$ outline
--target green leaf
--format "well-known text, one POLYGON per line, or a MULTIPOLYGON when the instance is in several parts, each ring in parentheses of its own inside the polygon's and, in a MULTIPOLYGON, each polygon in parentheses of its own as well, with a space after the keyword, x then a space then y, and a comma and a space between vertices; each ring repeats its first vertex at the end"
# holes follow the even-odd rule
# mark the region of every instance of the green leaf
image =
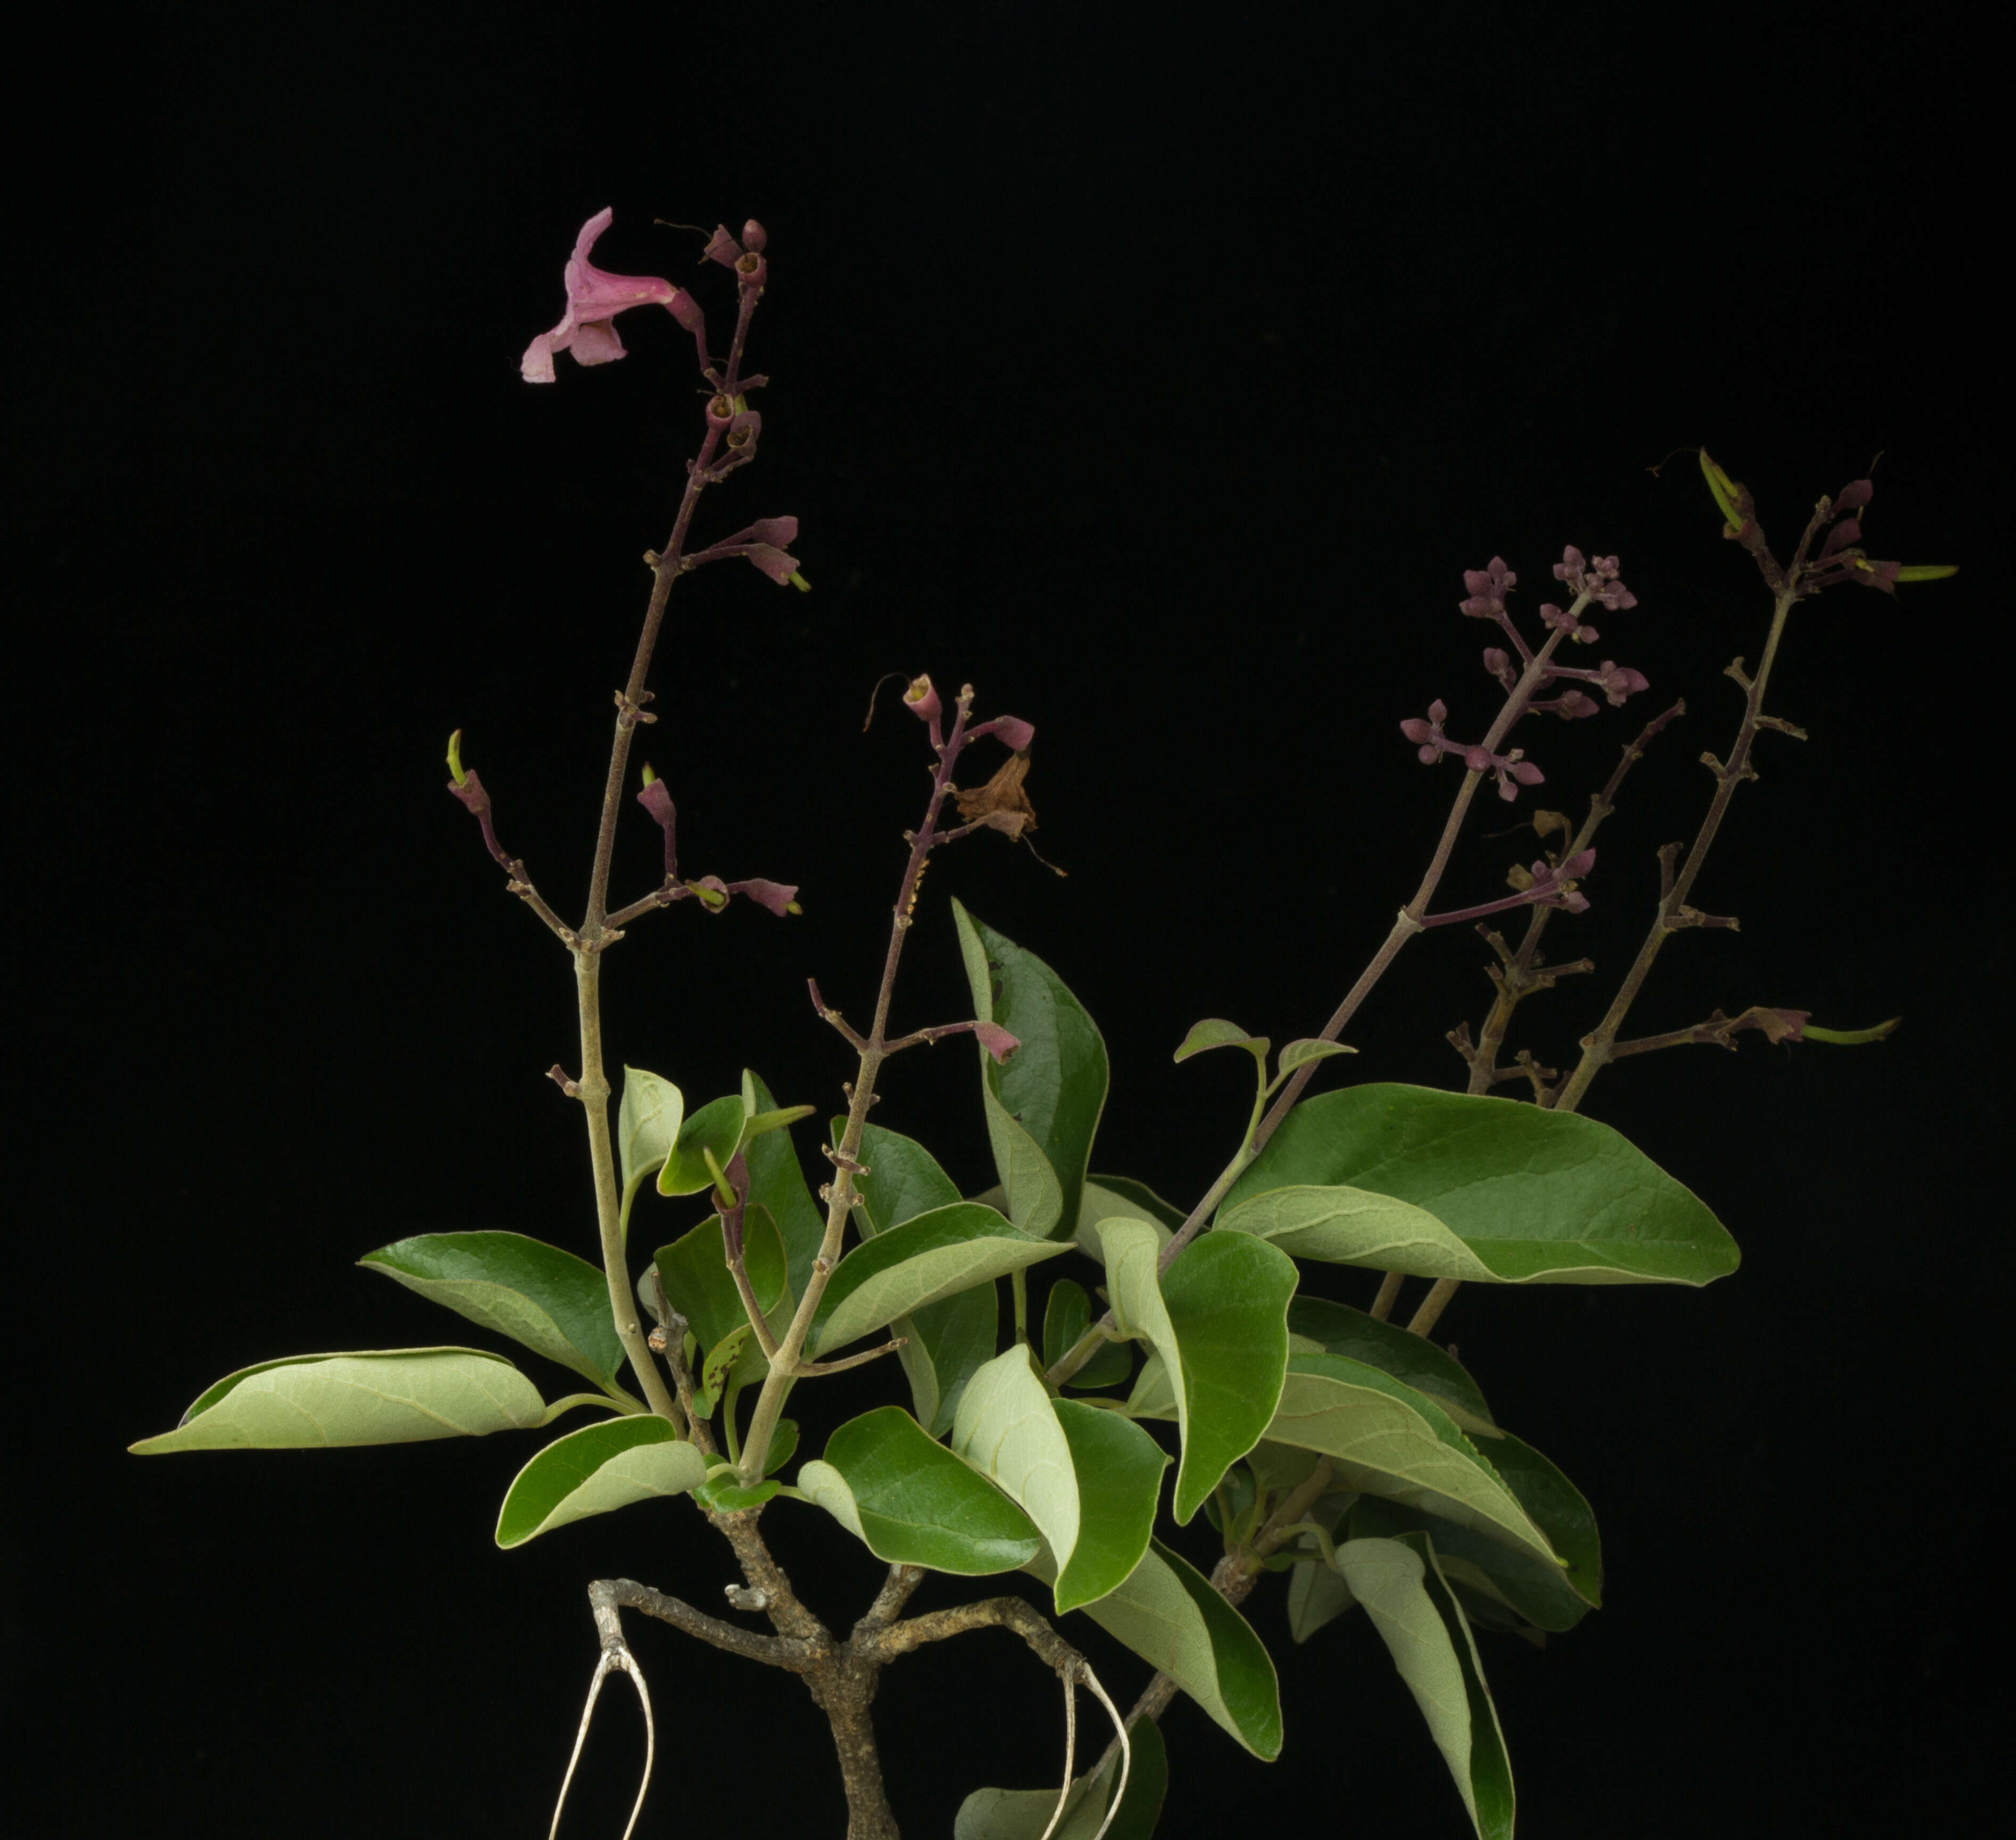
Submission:
POLYGON ((752 1336, 752 1327, 746 1318, 706 1353, 694 1398, 694 1414, 704 1420, 712 1417, 723 1389, 744 1354, 752 1336))
POLYGON ((711 1150, 716 1161, 725 1168, 740 1145, 749 1115, 743 1100, 738 1093, 715 1100, 683 1120, 675 1145, 658 1173, 657 1190, 661 1195, 678 1196, 698 1193, 712 1186, 713 1176, 707 1165, 706 1153, 711 1150))
POLYGON ((1207 1234, 1186 1247, 1158 1281, 1156 1269, 1158 1246, 1153 1229, 1140 1222, 1114 1219, 1099 1226, 1115 1314, 1122 1329, 1147 1340, 1162 1359, 1176 1403, 1183 1453, 1172 1508, 1179 1525, 1188 1521, 1229 1467, 1266 1434, 1280 1396, 1288 1356, 1286 1312, 1298 1278, 1293 1262, 1262 1241, 1237 1235, 1207 1234))
POLYGON ((1924 582, 1948 578, 1956 576, 1959 571, 1959 565, 1905 565, 1900 568, 1895 578, 1898 582, 1924 582))
POLYGON ((626 1242, 629 1205, 639 1184, 661 1168, 677 1141, 684 1118, 684 1099, 679 1088, 653 1073, 625 1066, 617 1128, 617 1142, 624 1183, 622 1212, 626 1242))
POLYGON ((1391 1499, 1446 1518, 1528 1554, 1557 1572, 1562 1568, 1544 1534, 1496 1470, 1434 1400, 1376 1368, 1337 1355, 1291 1354, 1278 1410, 1267 1431, 1267 1440, 1318 1452, 1329 1457, 1339 1485, 1391 1499))
MULTIPOLYGON (((670 1306, 685 1317, 700 1350, 713 1351, 737 1329, 747 1327, 747 1312, 728 1264, 722 1220, 715 1214, 673 1244, 657 1249, 653 1261, 670 1306)), ((784 1248, 768 1210, 753 1204, 743 1211, 743 1266, 767 1322, 790 1298, 784 1248)))
POLYGON ((501 1508, 495 1537, 499 1547, 509 1549, 567 1523, 609 1512, 641 1500, 686 1493, 700 1485, 706 1473, 706 1460, 691 1442, 679 1439, 669 1423, 655 1415, 638 1414, 591 1425, 554 1440, 527 1463, 510 1484, 501 1508))
MULTIPOLYGON (((992 1285, 981 1285, 895 1319, 889 1327, 905 1343, 897 1352, 911 1388, 916 1417, 936 1438, 949 1430, 960 1392, 974 1370, 994 1356, 999 1336, 999 1298, 992 1285)), ((902 1134, 870 1125, 865 1126, 859 1157, 868 1172, 855 1179, 866 1203, 854 1215, 865 1239, 959 1201, 959 1190, 924 1147, 902 1134)), ((832 1142, 841 1142, 846 1120, 837 1116, 832 1122, 832 1142)))
POLYGON ((1298 1645, 1306 1642, 1314 1633, 1355 1607, 1355 1601, 1341 1574, 1319 1561, 1305 1561, 1291 1568, 1286 1604, 1291 1638, 1298 1645))
MULTIPOLYGON (((743 1150, 749 1179, 747 1201, 767 1210, 779 1234, 787 1254, 788 1285, 792 1296, 802 1296, 824 1236, 825 1218, 812 1197, 787 1129, 766 1127, 744 1141, 743 1150)), ((759 1077, 744 1072, 757 1112, 751 1122, 752 1130, 768 1120, 787 1121, 807 1114, 810 1108, 776 1109, 772 1096, 759 1077)))
POLYGON ((917 1417, 935 1438, 944 1435, 951 1428, 959 1399, 974 1372, 995 1356, 999 1335, 999 1299, 996 1285, 990 1281, 896 1318, 889 1327, 905 1340, 897 1355, 909 1383, 917 1417))
POLYGON ((1064 1251, 1065 1244, 1031 1238, 1019 1231, 992 1208, 969 1201, 937 1209, 877 1235, 847 1254, 835 1269, 814 1321, 813 1338, 816 1352, 828 1352, 936 1302, 1064 1251))
MULTIPOLYGON (((866 1201, 855 1215, 865 1237, 870 1237, 960 1200, 959 1190, 927 1148, 902 1134, 869 1124, 864 1127, 859 1158, 867 1172, 856 1178, 855 1188, 866 1201)), ((832 1143, 841 1143, 847 1120, 837 1116, 832 1122, 832 1143)))
POLYGON ((1614 1130, 1589 1118, 1510 1100, 1395 1084, 1370 1084, 1322 1096, 1297 1106, 1227 1195, 1218 1225, 1273 1240, 1290 1254, 1428 1276, 1510 1283, 1707 1283, 1736 1269, 1735 1244, 1701 1202, 1614 1130))
POLYGON ((1498 1621, 1515 1620, 1551 1633, 1565 1633, 1600 1603, 1603 1565, 1594 1517, 1586 1499, 1553 1464, 1522 1441, 1503 1433, 1489 1447, 1494 1467, 1554 1549, 1568 1563, 1565 1570, 1437 1515, 1370 1496, 1361 1498, 1350 1514, 1353 1536, 1398 1537, 1411 1532, 1428 1534, 1451 1583, 1481 1596, 1500 1609, 1498 1621))
POLYGON ((1007 1028, 1021 1045, 1000 1067, 980 1049, 988 1120, 996 1164, 1009 1197, 1009 1214, 1023 1230, 1037 1237, 1069 1231, 1076 1221, 1092 1144, 1108 1089, 1108 1060, 1100 1032, 1067 987, 1041 960, 974 920, 956 899, 952 904, 977 1018, 1007 1028), (1042 1179, 1046 1168, 1050 1172, 1056 1193, 1042 1179))
POLYGON ((367 1255, 358 1262, 487 1328, 500 1333, 607 1388, 614 1386, 625 1361, 611 1314, 607 1279, 600 1269, 564 1250, 520 1234, 502 1232, 470 1232, 420 1236, 402 1240, 367 1255))
POLYGON ((1499 1437, 1483 1394, 1468 1371, 1453 1356, 1425 1338, 1342 1304, 1300 1294, 1288 1306, 1287 1321, 1291 1334, 1316 1343, 1322 1352, 1345 1356, 1377 1367, 1431 1397, 1460 1427, 1474 1436, 1499 1437))
POLYGON ((1103 1254, 1096 1228, 1101 1220, 1117 1218, 1140 1220, 1156 1228, 1158 1247, 1166 1244, 1185 1218, 1180 1211, 1163 1202, 1143 1185, 1118 1178, 1089 1177, 1084 1186, 1075 1237, 1079 1249, 1095 1261, 1103 1262, 1103 1254))
POLYGON ((1038 1551, 1041 1538, 1031 1520, 997 1488, 929 1435, 915 1420, 897 1406, 884 1406, 844 1424, 831 1435, 823 1460, 805 1464, 797 1477, 799 1490, 860 1539, 877 1557, 891 1564, 914 1565, 959 1575, 981 1575, 1014 1570, 1038 1551))
POLYGON ((1356 1601, 1363 1605, 1417 1702, 1481 1840, 1511 1840, 1515 1803, 1508 1756, 1470 1628, 1427 1539, 1417 1535, 1406 1540, 1353 1540, 1337 1549, 1337 1564, 1356 1601))
POLYGON ((714 1512, 733 1513, 760 1506, 778 1495, 783 1485, 772 1478, 747 1486, 741 1485, 734 1466, 718 1460, 717 1465, 693 1492, 696 1502, 714 1512))
MULTIPOLYGON (((1057 1810, 1058 1792, 1055 1787, 1033 1791, 978 1790, 966 1798, 956 1817, 954 1840, 1042 1840, 1057 1810)), ((1132 1755, 1121 1806, 1105 1831, 1105 1840, 1150 1840, 1166 1795, 1168 1773, 1166 1750, 1155 1723, 1143 1719, 1131 1731, 1132 1755)), ((1104 1767, 1075 1779, 1051 1840, 1095 1840, 1119 1784, 1120 1755, 1117 1750, 1104 1767)))
POLYGON ((1295 1039, 1284 1045, 1278 1056, 1276 1079, 1283 1078, 1305 1064, 1328 1057, 1357 1052, 1355 1049, 1337 1042, 1308 1038, 1295 1039))
POLYGON ((194 1401, 176 1429, 128 1446, 133 1454, 154 1454, 198 1449, 310 1448, 390 1444, 532 1428, 541 1423, 546 1407, 538 1391, 509 1361, 486 1352, 453 1346, 299 1356, 265 1363, 231 1374, 194 1401))
MULTIPOLYGON (((1093 1316, 1090 1298, 1083 1287, 1070 1279, 1059 1279, 1052 1283, 1047 1298, 1042 1328, 1043 1361, 1046 1368, 1052 1366, 1090 1329, 1093 1316)), ((1107 1343, 1099 1349, 1066 1385, 1076 1390, 1092 1390, 1124 1384, 1129 1377, 1132 1365, 1127 1349, 1119 1343, 1107 1343)))
POLYGON ((1198 1053, 1221 1047, 1241 1047, 1254 1055, 1258 1064, 1261 1078, 1264 1081, 1266 1057, 1272 1046, 1269 1038, 1250 1035, 1237 1024, 1219 1018, 1207 1018, 1193 1024, 1172 1057, 1179 1064, 1198 1053))
POLYGON ((1135 1567, 1147 1544, 1166 1457, 1146 1432, 1122 1417, 1077 1402, 1053 1399, 1029 1365, 1028 1352, 1018 1345, 977 1370, 960 1400, 952 1434, 952 1449, 999 1486, 1027 1512, 1048 1543, 1057 1604, 1060 1613, 1114 1589, 1135 1567))
MULTIPOLYGON (((1158 1541, 1154 1541, 1138 1566, 1114 1591, 1084 1606, 1085 1614, 1176 1683, 1248 1751, 1267 1762, 1279 1755, 1281 1744, 1281 1721, 1276 1673, 1266 1649, 1242 1617, 1194 1568, 1158 1541)), ((1040 1578, 1048 1576, 1048 1556, 1041 1554, 1026 1568, 1040 1578)))

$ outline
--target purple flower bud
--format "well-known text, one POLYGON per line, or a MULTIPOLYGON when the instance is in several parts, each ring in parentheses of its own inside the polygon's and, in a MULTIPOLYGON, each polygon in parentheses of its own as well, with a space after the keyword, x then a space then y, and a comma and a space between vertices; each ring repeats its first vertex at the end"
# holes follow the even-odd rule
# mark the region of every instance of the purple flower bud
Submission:
POLYGON ((1860 523, 1854 517, 1845 517, 1834 525, 1828 534, 1820 553, 1823 559, 1831 556, 1841 549, 1859 542, 1862 535, 1860 523))
POLYGON ((1622 706, 1629 696, 1649 688, 1648 679, 1634 669, 1618 665, 1606 659, 1591 679, 1604 689, 1611 706, 1622 706))
MULTIPOLYGON (((1481 745, 1473 744, 1463 750, 1466 766, 1471 772, 1481 772, 1491 769, 1495 763, 1495 758, 1481 745)), ((1503 795, 1509 798, 1514 796, 1508 792, 1503 795)))
POLYGON ((742 232, 742 241, 747 250, 760 252, 766 247, 767 234, 761 223, 753 218, 746 221, 742 232))
POLYGON ((1516 686, 1518 675, 1513 667, 1508 654, 1500 647, 1487 647, 1483 654, 1483 661, 1487 672, 1509 691, 1516 686))
POLYGON ((1517 574, 1509 569, 1502 557, 1494 556, 1486 569, 1463 571, 1464 584, 1470 596, 1460 604, 1460 610, 1468 617, 1498 619, 1504 617, 1504 596, 1517 583, 1517 574))
POLYGON ((704 252, 704 259, 711 259, 724 266, 733 268, 743 253, 742 247, 723 226, 718 225, 704 252))
POLYGON ((1555 578, 1568 585, 1578 592, 1582 591, 1586 564, 1582 552, 1573 546, 1564 546, 1562 561, 1553 566, 1552 572, 1555 578))
POLYGON ((975 1022, 972 1032, 996 1064, 1003 1063, 1008 1055, 1021 1046, 1020 1040, 1004 1028, 993 1022, 975 1022))
POLYGON ((675 838, 676 812, 675 805, 664 780, 650 778, 635 798, 662 830, 664 839, 664 873, 668 882, 675 878, 677 869, 675 838))
POLYGON ((989 726, 996 737, 1012 752, 1021 753, 1030 745, 1035 732, 1033 725, 1023 719, 1010 715, 1004 715, 994 719, 989 726))
POLYGON ((769 543, 758 542, 751 545, 744 553, 751 563, 779 585, 788 585, 797 567, 797 560, 787 552, 769 543))
POLYGON ((1548 705, 1565 721, 1593 716, 1598 712, 1598 707, 1593 700, 1576 690, 1569 690, 1548 705))
POLYGON ((1849 483, 1834 499, 1832 508, 1835 514, 1859 509, 1871 502, 1873 496, 1873 483, 1870 479, 1863 478, 1849 483))
POLYGON ((1597 857, 1594 848, 1587 848, 1569 857, 1555 873, 1562 880, 1575 880, 1586 875, 1593 867, 1597 857))
POLYGON ((725 885, 725 892, 730 894, 741 893, 779 917, 784 917, 793 911, 798 886, 779 884, 758 877, 725 885))

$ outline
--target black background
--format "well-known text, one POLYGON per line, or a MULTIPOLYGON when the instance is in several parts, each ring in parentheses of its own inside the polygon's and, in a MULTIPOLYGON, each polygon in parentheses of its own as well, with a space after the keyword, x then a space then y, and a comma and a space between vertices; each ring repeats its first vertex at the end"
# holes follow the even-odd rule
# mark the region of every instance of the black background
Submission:
MULTIPOLYGON (((519 381, 525 340, 556 319, 578 226, 606 203, 606 267, 693 281, 725 328, 722 272, 653 218, 768 226, 754 359, 772 378, 759 463, 710 497, 700 537, 789 512, 809 596, 737 566, 681 585, 654 675, 661 721, 643 749, 678 799, 686 867, 801 883, 804 917, 655 916, 611 957, 610 1057, 675 1078, 696 1103, 754 1065, 784 1100, 825 1105, 848 1070, 804 979, 859 1017, 924 783, 921 738, 887 706, 864 736, 866 696, 888 670, 977 687, 1038 726, 1031 783, 1051 874, 984 836, 941 855, 904 970, 898 1020, 967 1014, 946 895, 1049 960, 1100 1020, 1114 1064, 1096 1166, 1188 1203, 1237 1129, 1243 1074, 1168 1060, 1192 1020, 1225 1014, 1279 1039, 1314 1032, 1414 887, 1456 777, 1417 765, 1395 728, 1442 696, 1459 733, 1493 707, 1460 572, 1502 553, 1531 613, 1563 543, 1619 554, 1639 604, 1597 650, 1645 671, 1630 711, 1521 737, 1550 776, 1541 801, 1579 812, 1621 742, 1675 693, 1689 701, 1605 832, 1587 919, 1552 934, 1600 962, 1521 1015, 1529 1044, 1561 1063, 1641 935, 1654 849, 1693 831, 1769 614, 1755 571, 1717 530, 1690 452, 1704 441, 1788 547, 1813 501, 1882 453, 1869 541, 1907 561, 1958 560, 1959 580, 1897 597, 1841 589, 1796 615, 1772 704, 1813 739, 1768 736, 1697 898, 1741 932, 1683 938, 1665 955, 1634 1028, 1755 1002, 1852 1028, 1901 1013, 1885 1046, 1686 1051, 1615 1069, 1586 1108, 1623 1129, 1719 1212, 1743 1269, 1705 1291, 1467 1291, 1445 1320, 1499 1415, 1582 1484, 1605 1529, 1609 1607, 1543 1652, 1487 1647, 1526 1833, 1872 1831, 1962 1817, 1993 1771, 2008 1722, 2005 310, 1989 293, 2007 200, 1985 50, 1939 8, 142 9, 65 21, 41 75, 62 130, 20 167, 5 578, 17 672, 9 783, 23 1131, 16 1316, 38 1358, 14 1388, 15 1796, 38 1834, 542 1834, 595 1654, 582 1586, 628 1573, 712 1605, 731 1573, 715 1536, 685 1510, 636 1509, 500 1555, 495 1500, 528 1446, 489 1442, 141 1461, 124 1446, 174 1422, 210 1381, 264 1357, 463 1338, 421 1302, 350 1264, 415 1232, 497 1227, 591 1241, 575 1111, 542 1078, 571 1045, 571 985, 441 787, 443 740, 460 725, 500 826, 563 907, 580 899, 610 723, 699 401, 688 344, 661 314, 624 320, 623 365, 519 381)), ((1172 1835, 1291 1816, 1312 1833, 1451 1835, 1463 1817, 1411 1704, 1362 1619, 1289 1648, 1277 1600, 1287 1749, 1262 1766, 1179 1705, 1172 1835)), ((648 1830, 788 1819, 840 1827, 837 1777, 795 1684, 651 1626, 634 1637, 657 1686, 668 1753, 648 1830)), ((1034 1785, 1055 1766, 1053 1688, 1006 1638, 975 1637, 893 1671, 877 1717, 907 1832, 945 1833, 987 1782, 1034 1785)), ((1459 1083, 1444 1032, 1488 997, 1466 929, 1417 942, 1351 1032, 1349 1077, 1459 1083)), ((879 1121, 924 1137, 975 1185, 990 1180, 968 1050, 919 1051, 891 1070, 879 1121)), ((851 1617, 879 1572, 808 1509, 765 1521, 825 1611, 851 1617)), ((1535 841, 1494 800, 1443 884, 1444 906, 1491 898, 1535 841)), ((569 1831, 617 1831, 635 1781, 634 1713, 608 1716, 569 1831)), ((875 1372, 794 1402, 814 1447, 838 1417, 891 1395, 875 1372)), ((632 812, 619 896, 655 877, 656 834, 632 812)))

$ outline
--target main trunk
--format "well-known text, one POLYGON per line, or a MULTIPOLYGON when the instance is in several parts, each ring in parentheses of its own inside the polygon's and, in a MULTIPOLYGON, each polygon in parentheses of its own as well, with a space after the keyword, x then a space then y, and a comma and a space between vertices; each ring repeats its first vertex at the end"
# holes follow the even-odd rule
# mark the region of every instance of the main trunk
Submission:
POLYGON ((806 1679, 813 1698, 829 1717, 849 1809, 846 1840, 899 1840, 899 1831, 887 1802, 869 1710, 877 1683, 878 1669, 849 1657, 806 1679))

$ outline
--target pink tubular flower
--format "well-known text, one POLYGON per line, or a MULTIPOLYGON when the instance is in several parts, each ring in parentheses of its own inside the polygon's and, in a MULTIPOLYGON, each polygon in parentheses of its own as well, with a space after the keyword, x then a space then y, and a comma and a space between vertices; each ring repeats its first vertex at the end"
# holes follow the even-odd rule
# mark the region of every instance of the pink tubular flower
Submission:
POLYGON ((613 209, 605 208, 583 225, 565 271, 567 308, 558 326, 531 340, 521 359, 521 374, 527 382, 549 383, 555 380, 554 354, 571 349, 578 363, 590 366, 617 360, 626 355, 613 322, 618 312, 649 303, 664 305, 682 325, 693 330, 697 317, 695 304, 682 291, 661 278, 619 275, 598 269, 588 259, 594 245, 613 220, 613 209))

